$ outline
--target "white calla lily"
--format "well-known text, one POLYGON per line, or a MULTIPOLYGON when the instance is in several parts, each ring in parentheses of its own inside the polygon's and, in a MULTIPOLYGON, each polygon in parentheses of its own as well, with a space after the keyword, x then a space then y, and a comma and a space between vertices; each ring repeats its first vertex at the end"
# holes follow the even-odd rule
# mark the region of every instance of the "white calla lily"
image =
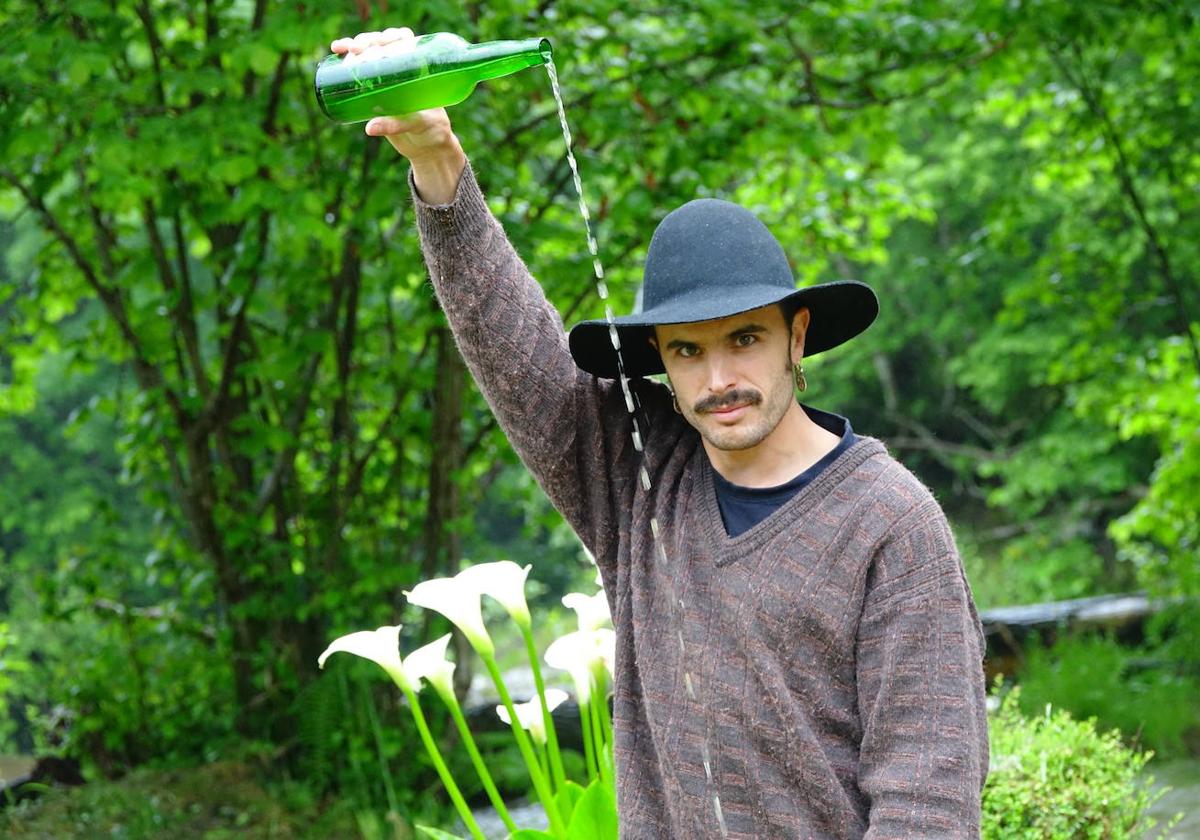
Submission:
POLYGON ((432 685, 442 697, 454 695, 453 685, 454 663, 446 659, 446 650, 452 634, 446 634, 438 639, 417 649, 403 659, 403 668, 406 675, 413 684, 418 686, 423 678, 432 685))
POLYGON ((610 679, 615 678, 615 631, 602 629, 596 631, 601 634, 600 645, 600 654, 601 660, 607 670, 610 679))
POLYGON ((372 631, 359 631, 342 636, 332 642, 318 658, 318 666, 323 669, 326 661, 331 654, 338 652, 350 653, 373 661, 385 670, 397 685, 408 690, 415 690, 417 686, 407 675, 399 654, 399 633, 402 625, 382 626, 372 631))
POLYGON ((606 593, 602 590, 590 596, 577 592, 569 593, 562 598, 563 605, 574 610, 577 615, 579 630, 584 631, 600 629, 611 622, 611 618, 606 593))
POLYGON ((438 687, 444 678, 448 683, 455 665, 445 660, 446 646, 450 638, 448 634, 416 650, 402 661, 399 654, 399 633, 401 625, 380 627, 373 631, 361 631, 342 636, 331 643, 317 660, 321 669, 330 655, 337 652, 351 653, 376 662, 388 673, 408 698, 413 718, 423 743, 445 787, 473 838, 481 840, 485 838, 447 766, 429 730, 418 696, 422 678, 438 687))
POLYGON ((521 566, 512 561, 506 560, 473 565, 462 570, 455 576, 456 580, 467 584, 500 603, 516 623, 521 627, 530 626, 531 618, 525 595, 525 583, 532 565, 521 566))
POLYGON ((569 672, 576 688, 578 702, 582 705, 590 703, 591 687, 591 671, 594 666, 605 662, 606 652, 610 649, 615 649, 615 631, 605 629, 581 630, 566 634, 553 642, 546 650, 545 661, 551 667, 569 672))
MULTIPOLYGON (((540 699, 536 696, 527 702, 513 704, 520 725, 529 732, 532 738, 540 744, 546 744, 547 738, 540 699)), ((552 711, 568 699, 567 693, 558 688, 552 688, 545 691, 545 697, 548 710, 552 711)), ((498 715, 505 723, 511 725, 511 718, 506 707, 498 704, 495 708, 498 715)))
POLYGON ((471 644, 481 656, 493 656, 495 648, 482 619, 479 590, 468 584, 452 578, 436 578, 419 583, 413 590, 404 592, 410 603, 439 613, 448 619, 463 632, 471 644))

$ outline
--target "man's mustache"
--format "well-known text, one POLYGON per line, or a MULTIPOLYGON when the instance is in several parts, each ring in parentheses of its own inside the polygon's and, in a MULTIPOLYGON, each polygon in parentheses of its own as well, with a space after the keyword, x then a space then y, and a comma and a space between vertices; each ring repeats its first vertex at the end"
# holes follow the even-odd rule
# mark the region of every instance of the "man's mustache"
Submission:
POLYGON ((750 389, 739 390, 735 389, 720 395, 713 395, 704 398, 695 403, 694 408, 695 413, 703 413, 716 411, 742 404, 756 405, 762 402, 762 396, 758 391, 750 389))

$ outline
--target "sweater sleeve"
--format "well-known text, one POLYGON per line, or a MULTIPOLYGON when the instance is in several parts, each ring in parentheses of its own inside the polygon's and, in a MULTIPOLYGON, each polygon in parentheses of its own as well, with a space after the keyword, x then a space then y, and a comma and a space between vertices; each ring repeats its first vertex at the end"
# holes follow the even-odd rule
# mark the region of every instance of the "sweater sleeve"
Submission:
POLYGON ((578 370, 571 356, 561 319, 514 249, 491 212, 468 163, 451 204, 431 206, 422 200, 409 173, 422 249, 436 293, 463 358, 514 449, 599 563, 615 562, 615 486, 631 460, 624 450, 629 434, 623 399, 611 383, 578 370))
POLYGON ((868 838, 979 838, 981 793, 988 766, 988 742, 983 665, 984 646, 982 629, 947 520, 931 496, 903 519, 903 532, 885 542, 879 549, 870 575, 856 649, 858 700, 863 727, 858 784, 870 802, 868 838))

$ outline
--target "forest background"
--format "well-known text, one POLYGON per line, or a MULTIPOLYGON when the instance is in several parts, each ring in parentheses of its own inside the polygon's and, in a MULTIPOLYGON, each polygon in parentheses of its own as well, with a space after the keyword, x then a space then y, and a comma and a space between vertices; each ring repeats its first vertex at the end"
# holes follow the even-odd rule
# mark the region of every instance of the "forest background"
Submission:
MULTIPOLYGON (((490 3, 111 0, 9 2, 0 13, 7 46, 0 81, 0 630, 0 733, 8 749, 73 755, 95 779, 142 766, 191 766, 255 749, 319 795, 340 791, 416 814, 434 781, 390 692, 350 666, 319 676, 316 655, 338 633, 402 621, 412 644, 444 629, 406 608, 402 589, 475 560, 529 561, 548 616, 564 591, 591 577, 585 553, 512 454, 459 360, 425 275, 402 161, 384 144, 325 119, 314 101, 311 72, 333 38, 397 24, 484 40, 545 34, 553 43, 588 199, 617 311, 631 308, 649 235, 665 213, 694 196, 723 196, 754 209, 783 241, 801 283, 848 277, 870 282, 882 300, 881 318, 861 339, 809 363, 807 402, 850 417, 857 431, 878 437, 932 488, 951 518, 980 608, 1138 589, 1169 599, 1200 593, 1200 314, 1200 11, 1192 4, 1068 0, 704 2, 635 8, 608 0, 499 0, 490 3)), ((549 84, 539 70, 486 83, 451 115, 496 214, 567 323, 602 315, 549 84)), ((1055 702, 1109 708, 1112 722, 1169 754, 1199 750, 1194 688, 1200 628, 1180 610, 1159 621, 1138 661, 1109 645, 1099 700, 1044 657, 1055 702), (1167 723, 1148 721, 1167 704, 1184 710, 1167 723)))

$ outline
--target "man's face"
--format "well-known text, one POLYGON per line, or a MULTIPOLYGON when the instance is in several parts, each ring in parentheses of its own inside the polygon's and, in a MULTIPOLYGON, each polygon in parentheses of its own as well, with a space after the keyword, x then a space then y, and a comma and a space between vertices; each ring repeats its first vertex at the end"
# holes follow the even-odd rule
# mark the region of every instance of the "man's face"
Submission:
POLYGON ((810 316, 806 308, 797 312, 790 332, 778 305, 772 305, 726 318, 685 324, 657 326, 652 341, 659 350, 675 392, 680 411, 710 445, 725 451, 745 450, 758 445, 774 430, 794 402, 792 363, 802 358, 804 336, 810 316))

